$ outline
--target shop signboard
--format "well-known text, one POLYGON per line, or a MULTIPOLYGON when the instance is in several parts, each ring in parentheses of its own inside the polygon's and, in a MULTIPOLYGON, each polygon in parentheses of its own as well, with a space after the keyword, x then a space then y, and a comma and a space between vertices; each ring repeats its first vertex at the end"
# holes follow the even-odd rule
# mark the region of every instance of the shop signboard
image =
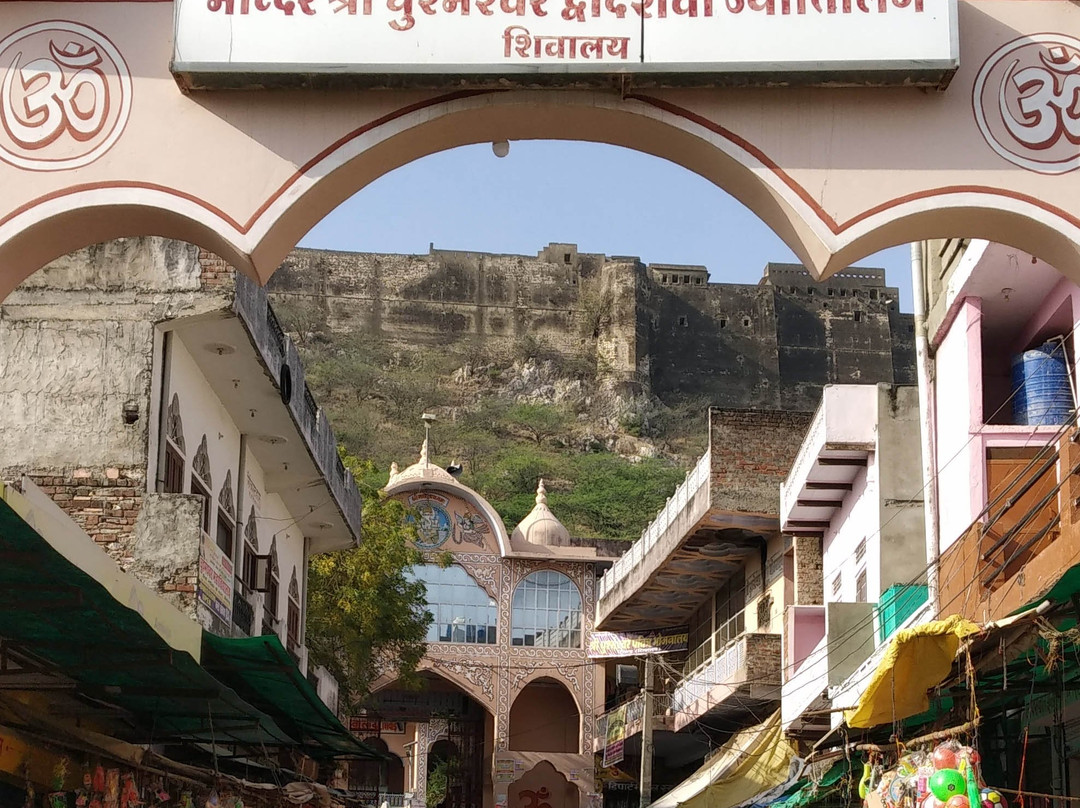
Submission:
POLYGON ((349 721, 349 730, 356 734, 365 736, 380 735, 403 735, 406 731, 406 722, 374 719, 361 716, 350 716, 349 721))
POLYGON ((292 84, 323 76, 367 75, 369 83, 392 84, 403 76, 426 76, 432 81, 474 84, 488 77, 545 75, 545 83, 582 81, 580 77, 640 74, 662 83, 665 76, 679 83, 716 83, 724 75, 744 83, 781 81, 788 84, 847 75, 855 82, 935 83, 958 66, 957 0, 176 0, 173 72, 190 87, 266 85, 265 75, 292 77, 292 84))
POLYGON ((683 627, 621 632, 607 631, 592 632, 588 639, 587 655, 591 658, 618 658, 656 654, 688 650, 688 639, 689 627, 683 627))
POLYGON ((232 559, 219 548, 215 541, 204 532, 202 539, 200 553, 197 592, 198 602, 227 624, 231 624, 234 580, 234 569, 232 559))

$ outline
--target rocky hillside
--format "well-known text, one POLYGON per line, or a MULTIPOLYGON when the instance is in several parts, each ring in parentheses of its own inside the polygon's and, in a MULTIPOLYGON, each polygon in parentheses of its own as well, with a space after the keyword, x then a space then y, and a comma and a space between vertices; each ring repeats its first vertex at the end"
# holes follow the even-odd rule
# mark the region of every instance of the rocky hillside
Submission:
POLYGON ((330 332, 314 307, 283 296, 274 305, 284 327, 292 333, 304 355, 310 383, 349 453, 372 461, 376 469, 374 483, 385 483, 391 461, 404 466, 414 461, 424 433, 420 413, 433 412, 439 417, 431 432, 433 459, 447 465, 456 460, 463 466, 462 482, 480 491, 512 526, 532 507, 537 478, 545 478, 551 506, 575 536, 636 539, 706 446, 706 401, 688 400, 669 406, 652 397, 621 390, 598 376, 594 343, 582 334, 580 354, 570 357, 546 348, 542 339, 526 337, 500 350, 457 343, 436 347, 330 332))

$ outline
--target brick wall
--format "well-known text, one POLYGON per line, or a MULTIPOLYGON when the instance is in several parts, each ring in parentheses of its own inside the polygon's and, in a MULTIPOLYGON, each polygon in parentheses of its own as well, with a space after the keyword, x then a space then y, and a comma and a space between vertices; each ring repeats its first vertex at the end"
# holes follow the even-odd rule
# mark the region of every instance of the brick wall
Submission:
POLYGON ((776 634, 747 633, 745 637, 746 647, 746 681, 761 684, 781 684, 781 663, 782 637, 776 634))
POLYGON ((146 485, 144 472, 122 467, 92 468, 45 472, 32 472, 27 475, 104 550, 126 571, 133 560, 130 555, 131 541, 146 485))
POLYGON ((795 605, 823 605, 823 562, 822 539, 816 536, 795 536, 793 540, 795 578, 794 587, 795 605))
POLYGON ((198 256, 198 262, 200 266, 200 286, 204 289, 220 289, 231 290, 234 284, 235 270, 223 259, 211 252, 200 248, 198 256))
POLYGON ((711 481, 712 507, 754 513, 775 514, 779 512, 780 486, 786 477, 812 419, 811 413, 764 410, 731 410, 711 409, 710 414, 711 481))

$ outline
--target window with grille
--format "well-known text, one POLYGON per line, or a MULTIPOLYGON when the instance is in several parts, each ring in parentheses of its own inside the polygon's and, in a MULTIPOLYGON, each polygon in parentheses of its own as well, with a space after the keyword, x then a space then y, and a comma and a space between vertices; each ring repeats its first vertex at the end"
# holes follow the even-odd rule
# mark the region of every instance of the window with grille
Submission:
POLYGON ((210 535, 211 513, 211 500, 209 492, 197 476, 192 475, 191 480, 191 493, 202 497, 202 518, 201 525, 202 529, 206 534, 210 535))
POLYGON ((298 648, 300 644, 299 640, 300 632, 300 609, 298 604, 290 598, 288 606, 287 629, 286 643, 289 650, 293 650, 298 648))
POLYGON ((162 478, 162 493, 171 493, 176 494, 183 493, 184 470, 185 460, 178 448, 171 441, 166 440, 164 468, 162 478))
POLYGON ((413 566, 411 576, 425 584, 426 601, 433 618, 427 633, 427 642, 465 643, 474 644, 495 644, 497 637, 497 603, 461 566, 454 565, 444 568, 434 564, 423 564, 413 566))
POLYGON ((582 623, 582 599, 577 586, 564 574, 550 570, 541 570, 528 575, 518 586, 514 594, 512 606, 512 627, 511 644, 515 646, 531 646, 553 648, 577 648, 581 647, 582 623))

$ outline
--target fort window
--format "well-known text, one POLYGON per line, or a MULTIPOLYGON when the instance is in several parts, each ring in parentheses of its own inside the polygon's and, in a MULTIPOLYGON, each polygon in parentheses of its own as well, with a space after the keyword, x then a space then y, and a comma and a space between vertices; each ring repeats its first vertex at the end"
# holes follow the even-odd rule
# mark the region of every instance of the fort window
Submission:
POLYGON ((813 287, 807 287, 807 294, 812 296, 814 294, 814 290, 813 287))
POLYGON ((843 288, 842 287, 839 291, 840 296, 846 296, 847 292, 847 290, 843 288))
POLYGON ((662 274, 661 277, 661 281, 662 283, 666 283, 668 282, 668 278, 667 274, 662 274))
POLYGON ((701 285, 702 281, 702 277, 696 277, 694 283, 695 281, 695 285, 701 285))
POLYGON ((878 298, 878 291, 876 290, 870 290, 869 294, 871 300, 877 300, 878 298))
POLYGON ((792 286, 791 288, 790 286, 790 293, 795 294, 797 293, 797 287, 792 286))
POLYGON ((719 327, 722 329, 726 328, 727 322, 726 318, 721 318, 719 321, 719 327))
POLYGON ((683 275, 683 283, 685 284, 689 284, 690 282, 690 276, 688 275, 683 275))
POLYGON ((571 259, 572 257, 571 253, 565 253, 564 256, 564 263, 569 264, 571 263, 571 259))
POLYGON ((834 294, 834 289, 828 287, 827 291, 827 295, 829 296, 833 296, 834 294))
POLYGON ((750 318, 743 318, 742 325, 743 323, 743 327, 748 327, 752 324, 750 318))
POLYGON ((681 315, 678 319, 678 324, 683 327, 686 327, 688 324, 688 319, 686 315, 681 315))
POLYGON ((855 322, 863 322, 863 312, 857 310, 853 312, 855 322))
POLYGON ((678 284, 679 282, 679 276, 677 275, 672 275, 672 284, 678 284))

